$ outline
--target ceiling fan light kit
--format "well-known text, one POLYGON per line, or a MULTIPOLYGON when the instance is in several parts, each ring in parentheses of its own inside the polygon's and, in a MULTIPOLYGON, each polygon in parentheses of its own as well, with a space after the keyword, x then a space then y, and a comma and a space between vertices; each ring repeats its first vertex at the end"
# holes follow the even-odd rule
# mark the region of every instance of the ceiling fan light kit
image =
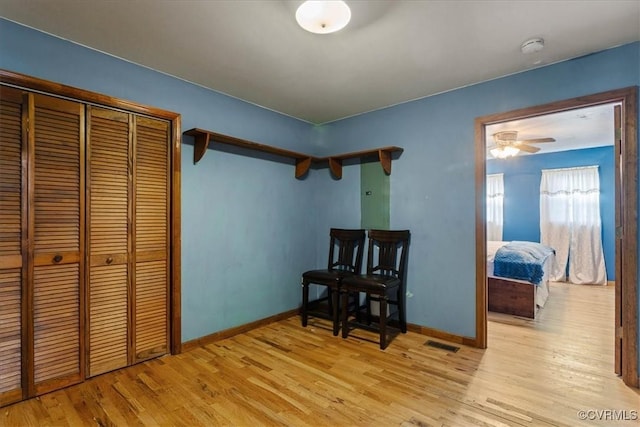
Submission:
POLYGON ((516 147, 510 146, 501 146, 490 149, 490 153, 494 158, 505 159, 509 157, 512 157, 518 154, 520 150, 516 147))
POLYGON ((521 151, 533 154, 541 150, 539 149, 541 148, 530 145, 531 144, 555 142, 555 138, 538 138, 522 140, 518 140, 518 131, 502 131, 492 134, 495 146, 489 147, 490 154, 495 158, 503 159, 517 155, 521 151))
POLYGON ((296 12, 296 20, 301 27, 310 32, 318 34, 329 34, 340 30, 346 26, 349 22, 351 17, 351 11, 347 4, 341 0, 309 0, 302 3, 298 8, 296 12))

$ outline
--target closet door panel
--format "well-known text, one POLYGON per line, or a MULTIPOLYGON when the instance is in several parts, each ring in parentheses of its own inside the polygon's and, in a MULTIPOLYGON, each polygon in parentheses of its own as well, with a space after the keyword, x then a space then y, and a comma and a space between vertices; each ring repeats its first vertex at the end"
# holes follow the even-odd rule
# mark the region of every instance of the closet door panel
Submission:
POLYGON ((111 266, 91 266, 90 280, 91 292, 90 296, 89 349, 89 371, 88 376, 92 376, 126 366, 128 362, 128 329, 127 324, 128 320, 127 289, 127 263, 111 266))
POLYGON ((22 131, 21 118, 22 114, 21 97, 19 91, 0 86, 0 261, 0 267, 10 262, 15 263, 15 258, 21 258, 22 224, 21 206, 22 170, 21 164, 22 160, 22 131))
POLYGON ((152 252, 158 258, 165 259, 167 250, 168 219, 168 123, 157 120, 137 117, 136 140, 136 253, 142 255, 152 252))
POLYGON ((135 174, 134 178, 135 188, 135 314, 135 361, 143 360, 167 353, 168 347, 168 294, 169 272, 168 265, 169 231, 169 126, 167 122, 146 118, 136 117, 135 174))
POLYGON ((88 138, 88 212, 89 234, 88 238, 89 272, 88 376, 92 376, 128 365, 129 341, 128 327, 129 319, 129 255, 130 250, 129 227, 131 208, 129 200, 130 186, 130 147, 131 141, 130 114, 93 107, 89 107, 88 138))
POLYGON ((0 304, 2 308, 0 315, 0 403, 5 404, 22 399, 21 382, 22 377, 21 373, 22 359, 21 346, 22 342, 21 335, 21 268, 0 269, 0 304))
POLYGON ((80 380, 80 340, 79 331, 80 327, 79 304, 79 263, 71 263, 62 265, 56 265, 36 266, 34 274, 34 377, 37 393, 43 392, 80 380), (50 380, 63 381, 60 385, 46 384, 50 380))
POLYGON ((84 197, 84 105, 41 95, 33 95, 33 182, 30 227, 33 243, 33 374, 36 395, 70 384, 81 381, 83 377, 82 361, 83 331, 81 316, 83 301, 84 197))
POLYGON ((23 184, 22 157, 22 96, 19 90, 0 86, 0 308, 0 406, 22 399, 22 335, 23 331, 22 312, 22 270, 23 262, 22 247, 24 219, 22 211, 23 198, 22 193, 23 184))
POLYGON ((141 262, 136 263, 136 308, 135 325, 136 343, 136 360, 143 360, 167 353, 167 288, 166 284, 167 266, 166 260, 161 261, 141 262))

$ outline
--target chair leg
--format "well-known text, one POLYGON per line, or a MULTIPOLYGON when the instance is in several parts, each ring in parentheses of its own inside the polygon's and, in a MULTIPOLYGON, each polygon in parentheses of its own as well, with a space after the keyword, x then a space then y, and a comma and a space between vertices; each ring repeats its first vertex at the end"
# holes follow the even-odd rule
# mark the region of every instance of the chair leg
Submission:
POLYGON ((401 332, 406 334, 407 330, 406 316, 405 303, 405 297, 403 289, 399 288, 397 292, 397 298, 398 314, 401 332))
POLYGON ((349 298, 347 299, 353 299, 353 307, 354 313, 356 320, 357 323, 361 322, 361 309, 362 307, 360 303, 360 294, 359 292, 355 292, 353 293, 349 293, 349 298))
POLYGON ((386 295, 380 298, 379 303, 380 312, 379 314, 380 326, 379 324, 380 334, 380 349, 383 350, 386 348, 386 331, 387 309, 387 299, 386 295))
POLYGON ((307 309, 309 289, 309 284, 307 280, 303 279, 302 282, 302 303, 301 310, 302 326, 305 327, 307 326, 308 317, 307 313, 307 309))
POLYGON ((368 325, 371 325, 372 320, 371 309, 371 299, 369 294, 367 293, 365 298, 367 322, 368 325))
POLYGON ((339 332, 340 323, 339 316, 339 308, 340 306, 339 301, 340 295, 338 290, 333 291, 329 288, 329 294, 331 297, 332 302, 330 303, 332 316, 333 326, 333 336, 337 336, 339 332))
POLYGON ((342 317, 341 321, 342 325, 342 338, 348 338, 348 304, 349 294, 346 290, 341 290, 341 303, 342 317))

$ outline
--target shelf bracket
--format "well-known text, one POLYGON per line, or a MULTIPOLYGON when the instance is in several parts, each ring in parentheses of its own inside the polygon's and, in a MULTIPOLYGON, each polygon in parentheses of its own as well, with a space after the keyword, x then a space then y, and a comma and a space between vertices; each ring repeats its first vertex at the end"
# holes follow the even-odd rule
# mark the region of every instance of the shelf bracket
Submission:
POLYGON ((393 153, 389 150, 381 149, 379 151, 378 149, 379 160, 384 171, 387 175, 391 175, 391 168, 392 162, 391 153, 393 153))
POLYGON ((295 177, 299 179, 300 178, 306 174, 309 170, 311 165, 312 159, 312 157, 307 157, 300 159, 296 159, 295 173, 295 177))
POLYGON ((194 135, 195 142, 194 151, 194 164, 201 160, 205 153, 208 147, 210 140, 210 133, 198 133, 194 135))
POLYGON ((341 179, 342 177, 342 160, 333 157, 329 157, 328 161, 329 163, 329 168, 331 172, 337 179, 341 179))

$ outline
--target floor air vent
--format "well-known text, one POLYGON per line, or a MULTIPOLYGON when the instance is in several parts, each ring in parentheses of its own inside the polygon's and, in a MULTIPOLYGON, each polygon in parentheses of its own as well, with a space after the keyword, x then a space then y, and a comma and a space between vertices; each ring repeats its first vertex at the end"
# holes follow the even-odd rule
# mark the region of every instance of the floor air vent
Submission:
POLYGON ((425 345, 441 349, 452 352, 456 352, 460 349, 459 347, 430 340, 428 340, 425 344, 425 345))

